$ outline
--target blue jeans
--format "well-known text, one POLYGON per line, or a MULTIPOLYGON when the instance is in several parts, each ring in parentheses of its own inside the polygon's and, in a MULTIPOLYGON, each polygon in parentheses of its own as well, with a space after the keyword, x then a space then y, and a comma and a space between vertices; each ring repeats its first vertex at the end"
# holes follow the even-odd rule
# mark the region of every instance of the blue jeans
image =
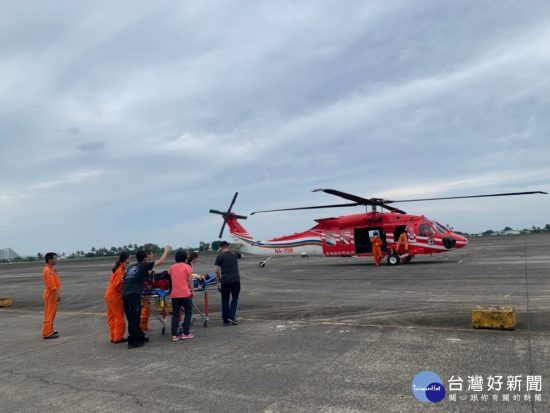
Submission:
POLYGON ((222 314, 224 322, 228 321, 229 319, 236 320, 236 313, 238 305, 239 300, 240 286, 240 281, 236 282, 226 283, 221 283, 222 314), (229 302, 230 297, 231 295, 231 303, 229 302))
POLYGON ((186 298, 173 298, 172 303, 173 311, 171 325, 172 335, 175 336, 179 335, 179 323, 181 312, 182 307, 185 313, 182 328, 182 333, 188 335, 192 316, 192 297, 188 297, 186 298))

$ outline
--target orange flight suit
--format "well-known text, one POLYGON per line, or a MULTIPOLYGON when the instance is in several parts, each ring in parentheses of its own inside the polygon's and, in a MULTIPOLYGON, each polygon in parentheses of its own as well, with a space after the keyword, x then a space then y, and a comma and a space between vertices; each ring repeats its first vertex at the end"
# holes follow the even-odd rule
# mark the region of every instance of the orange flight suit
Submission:
MULTIPOLYGON (((149 323, 151 302, 149 297, 144 297, 146 298, 142 298, 142 307, 140 315, 140 328, 143 333, 150 331, 149 327, 149 323)), ((151 274, 151 271, 148 273, 151 274)))
POLYGON ((142 300, 142 306, 140 318, 140 329, 145 333, 149 331, 149 324, 148 326, 150 315, 150 309, 151 303, 148 297, 147 299, 142 300))
POLYGON ((125 321, 125 316, 122 296, 123 280, 126 270, 125 265, 120 265, 111 276, 108 287, 104 296, 107 306, 107 317, 110 333, 110 341, 118 341, 123 340, 126 328, 125 321))
POLYGON ((398 239, 398 241, 396 245, 396 251, 399 255, 400 254, 405 251, 408 251, 408 237, 406 232, 402 232, 404 233, 401 233, 398 239), (403 247, 403 249, 400 248, 403 247))
POLYGON ((57 271, 54 266, 46 264, 43 270, 43 274, 44 288, 43 297, 45 309, 45 313, 42 332, 42 337, 48 337, 54 334, 53 323, 56 315, 57 307, 57 299, 61 289, 60 280, 57 271))
POLYGON ((381 247, 382 247, 383 242, 381 238, 379 237, 374 237, 372 240, 372 252, 375 263, 376 266, 380 266, 381 261, 383 256, 381 247))

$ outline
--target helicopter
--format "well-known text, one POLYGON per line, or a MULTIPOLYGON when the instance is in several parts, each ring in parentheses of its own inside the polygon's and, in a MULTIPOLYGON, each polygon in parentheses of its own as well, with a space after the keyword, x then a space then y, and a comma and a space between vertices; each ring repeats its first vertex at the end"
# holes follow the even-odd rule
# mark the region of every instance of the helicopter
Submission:
POLYGON ((220 240, 227 225, 235 242, 231 246, 240 252, 269 257, 258 264, 262 269, 273 256, 288 256, 365 257, 372 256, 373 249, 372 240, 375 235, 382 239, 382 253, 387 259, 388 265, 396 265, 409 262, 418 255, 441 253, 466 247, 468 243, 467 238, 434 220, 421 216, 409 214, 391 205, 400 202, 411 202, 539 194, 548 194, 542 191, 517 192, 432 198, 397 200, 377 198, 366 198, 336 190, 321 188, 312 192, 322 192, 352 201, 351 203, 312 206, 256 211, 249 215, 286 211, 365 206, 364 213, 316 219, 317 224, 308 230, 290 235, 281 236, 264 241, 255 240, 239 221, 248 217, 231 212, 239 192, 236 192, 227 211, 210 210, 209 213, 223 216, 223 223, 219 235, 220 240), (406 243, 397 241, 404 232, 406 243))

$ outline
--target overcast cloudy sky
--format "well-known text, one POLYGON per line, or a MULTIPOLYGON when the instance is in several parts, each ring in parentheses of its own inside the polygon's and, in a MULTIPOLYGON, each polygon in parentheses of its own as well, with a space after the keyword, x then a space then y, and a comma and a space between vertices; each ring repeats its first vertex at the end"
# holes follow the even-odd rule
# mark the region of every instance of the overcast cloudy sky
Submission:
MULTIPOLYGON (((114 2, 2 1, 0 20, 0 248, 10 246, 23 255, 51 250, 68 252, 95 247, 151 242, 187 246, 217 239, 221 219, 208 213, 209 208, 226 209, 235 190, 241 192, 234 211, 245 215, 255 210, 343 202, 327 194, 310 192, 318 187, 333 188, 363 196, 386 196, 394 199, 550 189, 550 2, 544 1, 269 1, 211 1, 187 2, 131 0, 114 2)), ((550 224, 550 196, 535 195, 526 197, 399 204, 409 212, 426 215, 466 232, 550 224)), ((253 216, 243 224, 259 240, 312 227, 314 218, 362 211, 358 209, 309 211, 253 216)))

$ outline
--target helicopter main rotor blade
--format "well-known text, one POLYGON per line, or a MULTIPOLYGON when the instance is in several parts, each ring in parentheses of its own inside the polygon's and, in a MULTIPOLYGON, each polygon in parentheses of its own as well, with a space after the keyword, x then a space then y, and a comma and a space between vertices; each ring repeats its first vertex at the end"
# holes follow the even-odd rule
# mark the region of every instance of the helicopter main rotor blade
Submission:
POLYGON ((285 211, 304 210, 328 208, 334 208, 356 206, 360 205, 369 206, 378 206, 399 214, 406 214, 406 212, 389 205, 390 203, 405 202, 429 201, 438 200, 461 199, 470 198, 493 197, 536 194, 547 194, 546 192, 540 191, 518 192, 509 193, 489 194, 449 197, 444 197, 417 199, 401 200, 388 200, 380 198, 371 198, 369 199, 332 189, 322 188, 312 191, 317 192, 321 191, 333 195, 355 202, 350 204, 339 204, 316 206, 290 208, 258 211, 253 212, 249 215, 253 215, 259 213, 264 213, 285 211))
POLYGON ((428 198, 420 199, 398 200, 394 201, 390 200, 386 200, 383 202, 387 203, 408 202, 426 201, 443 200, 455 199, 476 198, 489 197, 512 196, 518 195, 541 194, 547 194, 546 192, 540 191, 530 191, 528 192, 516 192, 510 193, 488 194, 478 195, 462 196, 448 197, 428 198))
POLYGON ((382 207, 396 213, 405 214, 405 211, 387 205, 386 200, 379 198, 374 198, 368 199, 358 196, 340 191, 331 189, 325 189, 321 188, 313 191, 313 192, 317 192, 321 191, 326 193, 354 201, 361 205, 378 206, 382 207))
POLYGON ((326 189, 320 188, 322 189, 316 189, 311 192, 317 192, 321 191, 330 194, 355 202, 362 205, 372 205, 372 204, 371 200, 362 197, 331 189, 326 189))
POLYGON ((285 211, 300 210, 319 209, 328 208, 349 207, 361 205, 363 205, 360 203, 353 203, 349 204, 342 204, 326 205, 318 206, 300 207, 292 208, 278 209, 270 210, 256 211, 251 213, 250 215, 253 215, 259 213, 265 213, 274 212, 285 211))
POLYGON ((390 206, 385 203, 373 203, 373 205, 377 205, 389 210, 396 213, 402 214, 406 214, 406 212, 397 208, 390 206))

